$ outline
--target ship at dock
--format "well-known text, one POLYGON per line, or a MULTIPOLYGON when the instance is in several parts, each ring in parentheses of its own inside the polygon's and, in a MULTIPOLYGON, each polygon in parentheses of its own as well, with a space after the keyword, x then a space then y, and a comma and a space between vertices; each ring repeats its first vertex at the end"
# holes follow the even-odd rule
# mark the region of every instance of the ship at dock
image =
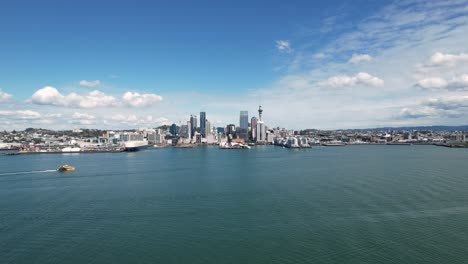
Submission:
POLYGON ((149 147, 148 141, 144 140, 140 140, 142 141, 127 141, 123 142, 124 151, 132 152, 139 151, 145 149, 149 147))

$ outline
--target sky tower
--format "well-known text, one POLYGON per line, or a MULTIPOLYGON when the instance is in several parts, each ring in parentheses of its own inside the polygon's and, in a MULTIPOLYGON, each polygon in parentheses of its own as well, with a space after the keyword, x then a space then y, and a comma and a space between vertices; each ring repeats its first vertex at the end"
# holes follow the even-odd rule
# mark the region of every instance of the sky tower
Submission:
POLYGON ((263 111, 260 104, 258 111, 259 115, 259 121, 263 120, 261 119, 262 117, 262 113, 263 111))

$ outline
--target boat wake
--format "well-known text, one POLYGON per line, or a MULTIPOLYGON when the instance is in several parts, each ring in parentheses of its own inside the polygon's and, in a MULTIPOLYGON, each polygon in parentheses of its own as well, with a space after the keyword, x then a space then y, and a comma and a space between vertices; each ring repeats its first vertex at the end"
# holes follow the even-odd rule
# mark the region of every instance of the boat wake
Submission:
POLYGON ((56 172, 56 170, 41 170, 39 171, 34 171, 18 172, 1 173, 0 172, 0 176, 13 175, 28 174, 39 173, 56 172))

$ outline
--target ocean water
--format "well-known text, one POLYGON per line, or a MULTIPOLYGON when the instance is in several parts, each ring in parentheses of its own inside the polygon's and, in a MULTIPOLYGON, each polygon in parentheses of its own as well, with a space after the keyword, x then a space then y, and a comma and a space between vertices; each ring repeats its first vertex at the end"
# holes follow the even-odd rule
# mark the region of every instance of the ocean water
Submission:
POLYGON ((203 147, 191 149, 152 149, 135 153, 122 153, 0 156, 0 263, 276 263, 468 263, 468 149, 453 149, 431 146, 367 146, 321 147, 303 150, 293 150, 270 146, 263 146, 245 150, 221 150, 214 147, 203 147), (75 166, 77 170, 68 174, 50 171, 65 163, 75 166))

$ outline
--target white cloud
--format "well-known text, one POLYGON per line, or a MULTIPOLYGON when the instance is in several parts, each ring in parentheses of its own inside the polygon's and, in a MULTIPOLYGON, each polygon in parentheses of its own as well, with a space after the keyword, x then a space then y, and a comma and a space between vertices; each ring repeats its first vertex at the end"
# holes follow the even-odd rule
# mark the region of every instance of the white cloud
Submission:
POLYGON ((329 78, 325 81, 319 83, 319 85, 325 86, 336 87, 342 87, 362 85, 367 86, 375 87, 379 87, 384 85, 384 81, 381 79, 364 72, 360 72, 354 76, 345 75, 341 75, 335 76, 329 78))
POLYGON ((420 118, 427 117, 431 116, 436 115, 437 111, 433 108, 427 107, 420 107, 416 108, 403 108, 400 113, 400 116, 403 118, 420 118))
POLYGON ((432 77, 434 78, 428 78, 420 80, 416 85, 417 86, 421 88, 428 89, 441 88, 445 88, 448 84, 448 82, 442 78, 436 77, 432 77))
POLYGON ((163 117, 161 117, 157 118, 156 120, 154 120, 157 125, 169 125, 173 123, 167 118, 163 117))
POLYGON ((150 126, 154 124, 152 115, 142 116, 138 116, 134 114, 117 114, 111 117, 111 119, 115 122, 128 126, 150 126))
POLYGON ((370 61, 373 59, 370 55, 366 54, 353 54, 351 58, 350 58, 348 62, 356 64, 361 62, 370 61))
POLYGON ((33 103, 38 104, 49 105, 47 104, 56 105, 63 105, 65 104, 64 100, 65 98, 61 93, 60 94, 56 88, 48 86, 45 87, 41 89, 40 89, 33 94, 31 99, 33 103))
POLYGON ((277 40, 276 43, 276 48, 281 52, 291 53, 294 50, 292 50, 290 42, 287 40, 277 40))
POLYGON ((37 112, 29 110, 18 110, 14 111, 0 111, 0 116, 6 117, 6 118, 15 120, 16 119, 23 119, 28 120, 37 119, 41 118, 41 114, 37 112))
POLYGON ((73 119, 94 119, 97 118, 93 115, 86 113, 75 112, 72 116, 73 119))
POLYGON ((326 54, 319 52, 321 53, 317 53, 313 54, 313 58, 318 60, 321 59, 325 58, 326 56, 326 54))
POLYGON ((432 98, 422 103, 424 105, 438 109, 449 110, 459 109, 464 108, 468 108, 468 95, 450 95, 446 96, 437 98, 432 98))
POLYGON ((127 92, 122 96, 122 100, 127 106, 134 107, 145 107, 157 102, 162 101, 162 97, 156 94, 140 94, 136 92, 127 92))
POLYGON ((0 88, 0 103, 7 102, 12 98, 12 95, 5 92, 3 92, 0 88))
POLYGON ((86 81, 88 80, 82 80, 78 83, 82 86, 90 87, 94 87, 99 85, 101 84, 100 80, 86 81))
POLYGON ((71 93, 67 95, 61 94, 57 89, 53 87, 47 86, 35 92, 32 96, 31 100, 34 104, 45 105, 50 105, 70 107, 81 108, 92 108, 99 107, 114 106, 118 103, 116 98, 112 96, 104 94, 104 93, 96 90, 92 91, 85 95, 80 95, 75 93, 71 93))
POLYGON ((468 89, 468 74, 465 74, 460 76, 452 78, 451 80, 446 80, 442 78, 438 77, 435 77, 423 79, 419 81, 414 86, 419 87, 425 89, 439 90, 443 89, 448 90, 464 90, 468 89))
POLYGON ((468 54, 463 53, 457 54, 445 54, 440 52, 436 52, 436 53, 432 55, 429 61, 429 65, 434 66, 453 66, 457 64, 455 63, 462 62, 468 62, 468 54))
POLYGON ((415 106, 407 108, 403 108, 400 113, 400 117, 409 119, 428 118, 458 118, 463 116, 468 109, 468 95, 448 95, 435 98, 430 98, 421 102, 415 106))

